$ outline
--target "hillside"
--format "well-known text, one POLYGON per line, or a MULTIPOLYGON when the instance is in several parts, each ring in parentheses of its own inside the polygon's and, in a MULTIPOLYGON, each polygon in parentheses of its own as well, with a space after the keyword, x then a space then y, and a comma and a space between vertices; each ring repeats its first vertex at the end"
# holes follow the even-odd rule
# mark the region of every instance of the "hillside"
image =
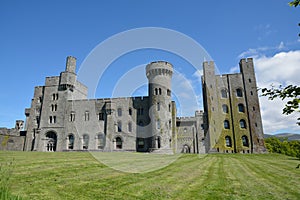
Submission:
POLYGON ((121 153, 99 153, 93 154, 81 152, 46 153, 38 152, 10 152, 0 151, 1 177, 7 177, 11 178, 7 182, 2 178, 1 187, 8 186, 12 195, 19 195, 25 199, 152 199, 300 199, 300 169, 295 168, 300 162, 294 158, 276 154, 251 155, 233 154, 183 155, 163 168, 145 173, 129 173, 118 171, 106 166, 97 160, 125 169, 136 168, 145 165, 162 162, 168 159, 171 155, 166 156, 149 154, 121 153), (162 156, 160 161, 158 156, 162 156))
POLYGON ((288 141, 299 140, 300 142, 300 134, 286 133, 280 133, 278 134, 272 135, 268 134, 264 134, 264 138, 274 137, 281 138, 287 138, 288 141))

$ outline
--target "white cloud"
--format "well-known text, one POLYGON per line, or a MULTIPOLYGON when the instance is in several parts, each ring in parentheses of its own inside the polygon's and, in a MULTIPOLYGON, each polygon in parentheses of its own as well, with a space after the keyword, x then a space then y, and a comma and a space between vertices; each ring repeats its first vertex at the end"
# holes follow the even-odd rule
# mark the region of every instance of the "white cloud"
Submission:
MULTIPOLYGON (((269 88, 271 84, 279 86, 280 84, 285 85, 291 84, 298 85, 300 84, 299 72, 300 66, 300 50, 297 51, 281 52, 269 57, 261 55, 253 55, 257 79, 257 84, 260 89, 265 87, 269 88)), ((296 120, 300 114, 296 113, 292 115, 287 116, 282 114, 282 109, 286 103, 279 99, 271 101, 266 97, 260 97, 261 110, 264 128, 265 133, 288 132, 296 132, 300 133, 300 126, 296 125, 296 120)))
MULTIPOLYGON (((259 57, 265 55, 267 53, 277 51, 281 51, 286 48, 286 45, 281 41, 278 45, 274 46, 269 46, 254 48, 250 48, 246 51, 242 52, 238 57, 240 58, 251 57, 259 57)), ((291 43, 290 45, 292 45, 291 43)))

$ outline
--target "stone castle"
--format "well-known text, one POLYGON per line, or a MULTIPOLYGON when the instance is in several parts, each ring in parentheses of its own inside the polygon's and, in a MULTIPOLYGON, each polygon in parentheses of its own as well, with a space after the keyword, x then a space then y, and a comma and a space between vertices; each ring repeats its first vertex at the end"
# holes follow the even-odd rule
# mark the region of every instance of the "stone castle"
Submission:
POLYGON ((138 97, 87 99, 87 93, 88 88, 77 80, 76 69, 76 58, 68 56, 65 71, 61 72, 60 76, 46 77, 45 86, 36 86, 30 108, 25 108, 25 125, 23 130, 23 120, 18 120, 14 129, 0 128, 0 150, 46 151, 103 151, 107 152, 116 151, 150 152, 157 153, 208 153, 212 152, 231 153, 259 153, 265 151, 262 125, 253 60, 249 58, 240 60, 240 73, 233 74, 215 75, 214 62, 203 62, 203 70, 202 83, 204 106, 204 111, 195 111, 195 116, 189 117, 177 117, 176 105, 171 96, 172 91, 171 82, 173 71, 173 65, 164 61, 152 62, 146 66, 146 75, 148 79, 148 96, 138 97))

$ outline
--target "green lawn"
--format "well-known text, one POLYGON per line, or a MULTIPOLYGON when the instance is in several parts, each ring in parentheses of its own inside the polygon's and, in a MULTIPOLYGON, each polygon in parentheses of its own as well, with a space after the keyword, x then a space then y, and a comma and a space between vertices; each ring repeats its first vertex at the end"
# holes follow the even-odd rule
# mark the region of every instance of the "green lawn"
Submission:
POLYGON ((130 153, 109 153, 61 152, 50 153, 34 152, 14 152, 0 151, 1 172, 1 187, 8 186, 11 194, 26 199, 151 199, 251 199, 300 199, 300 169, 295 168, 300 162, 294 158, 275 154, 254 155, 226 154, 192 155, 184 155, 175 157, 170 155, 161 155, 130 153), (2 178, 9 174, 9 180, 2 178))

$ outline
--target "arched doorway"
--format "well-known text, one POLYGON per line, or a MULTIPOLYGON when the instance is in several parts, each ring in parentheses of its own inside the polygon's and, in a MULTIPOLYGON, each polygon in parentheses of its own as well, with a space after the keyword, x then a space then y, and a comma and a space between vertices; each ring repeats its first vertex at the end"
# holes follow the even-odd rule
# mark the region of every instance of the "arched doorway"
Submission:
POLYGON ((57 137, 56 133, 52 131, 48 132, 46 134, 46 151, 52 152, 56 151, 57 137))
POLYGON ((161 139, 158 135, 156 138, 156 142, 155 140, 156 144, 156 146, 159 150, 161 147, 161 139))
POLYGON ((122 149, 122 139, 120 137, 116 137, 115 140, 115 149, 122 149))
POLYGON ((73 150, 74 148, 74 141, 75 139, 73 134, 69 134, 67 140, 68 138, 68 148, 69 150, 73 150))
POLYGON ((190 148, 186 143, 184 146, 183 144, 182 153, 190 153, 190 148))

